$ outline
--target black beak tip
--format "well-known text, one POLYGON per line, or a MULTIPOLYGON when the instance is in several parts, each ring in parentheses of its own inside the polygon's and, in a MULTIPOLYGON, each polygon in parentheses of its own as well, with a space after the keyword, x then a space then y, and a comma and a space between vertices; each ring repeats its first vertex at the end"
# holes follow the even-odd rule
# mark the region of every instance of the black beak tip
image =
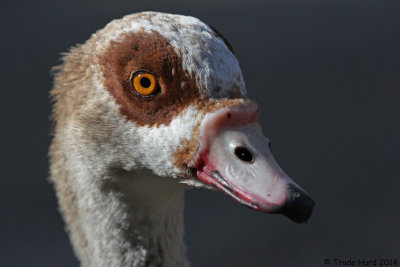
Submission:
POLYGON ((278 211, 293 221, 297 223, 307 223, 312 214, 313 209, 315 205, 314 200, 306 193, 299 189, 295 187, 288 187, 287 198, 285 205, 278 211))

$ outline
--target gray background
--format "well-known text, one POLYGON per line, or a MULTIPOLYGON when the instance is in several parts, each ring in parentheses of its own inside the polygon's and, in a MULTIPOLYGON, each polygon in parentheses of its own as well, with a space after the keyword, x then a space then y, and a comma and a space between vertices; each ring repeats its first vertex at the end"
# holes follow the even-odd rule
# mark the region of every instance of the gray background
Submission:
POLYGON ((152 1, 4 1, 0 3, 1 52, 1 125, 0 248, 0 266, 77 266, 59 213, 53 189, 46 179, 48 171, 47 150, 50 141, 48 116, 50 112, 48 93, 52 83, 49 73, 50 67, 59 64, 59 53, 66 51, 71 45, 84 42, 94 32, 112 19, 138 11, 151 10, 193 15, 214 26, 230 40, 240 61, 250 97, 256 100, 260 107, 264 134, 272 140, 273 151, 282 168, 297 182, 314 196, 317 204, 310 222, 305 225, 296 225, 283 216, 262 214, 243 207, 222 194, 203 190, 191 190, 186 194, 185 221, 188 255, 194 266, 324 266, 325 258, 352 259, 400 258, 400 200, 399 191, 400 127, 399 123, 400 107, 399 77, 400 65, 400 1, 277 1, 152 1))

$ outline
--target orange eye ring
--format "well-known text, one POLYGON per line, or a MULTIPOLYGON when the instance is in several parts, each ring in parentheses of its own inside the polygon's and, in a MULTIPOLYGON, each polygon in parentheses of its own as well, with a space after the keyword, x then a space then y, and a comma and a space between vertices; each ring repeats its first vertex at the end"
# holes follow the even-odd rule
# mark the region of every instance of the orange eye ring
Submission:
POLYGON ((153 74, 146 72, 139 72, 134 75, 134 76, 132 80, 133 89, 140 95, 145 96, 150 96, 150 95, 155 93, 159 86, 156 78, 153 74))

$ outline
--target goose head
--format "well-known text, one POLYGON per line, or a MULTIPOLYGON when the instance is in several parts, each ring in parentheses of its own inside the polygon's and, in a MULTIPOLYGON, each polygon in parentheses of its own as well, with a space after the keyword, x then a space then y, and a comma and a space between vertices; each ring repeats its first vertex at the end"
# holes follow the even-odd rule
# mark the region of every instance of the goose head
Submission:
POLYGON ((259 110, 255 102, 248 98, 243 77, 235 53, 224 37, 208 25, 193 17, 150 12, 146 12, 127 16, 111 22, 103 29, 97 32, 84 44, 73 49, 63 57, 66 63, 60 67, 52 94, 56 100, 54 114, 57 124, 69 129, 74 133, 66 137, 70 143, 69 149, 82 151, 79 161, 89 166, 95 172, 107 166, 128 171, 147 170, 163 179, 169 179, 189 187, 201 187, 220 191, 247 207, 266 213, 282 213, 297 223, 306 222, 311 215, 314 203, 310 196, 283 172, 272 155, 268 139, 263 136, 259 120, 259 110))

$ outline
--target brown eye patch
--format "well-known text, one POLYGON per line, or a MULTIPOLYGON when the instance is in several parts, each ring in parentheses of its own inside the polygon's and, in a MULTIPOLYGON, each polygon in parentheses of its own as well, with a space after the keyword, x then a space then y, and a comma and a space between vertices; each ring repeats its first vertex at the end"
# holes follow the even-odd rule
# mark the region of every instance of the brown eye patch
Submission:
POLYGON ((127 118, 141 126, 146 125, 150 126, 163 124, 167 125, 184 109, 192 103, 201 101, 202 97, 199 90, 196 85, 195 81, 190 74, 183 70, 181 58, 177 55, 173 48, 165 38, 160 34, 154 31, 147 33, 142 31, 140 32, 126 34, 120 41, 112 43, 104 54, 99 57, 104 79, 104 85, 114 97, 120 108, 120 113, 127 118), (149 97, 144 97, 139 94, 132 94, 132 79, 135 73, 144 69, 152 73, 158 77, 157 81, 162 89, 162 93, 149 97))

